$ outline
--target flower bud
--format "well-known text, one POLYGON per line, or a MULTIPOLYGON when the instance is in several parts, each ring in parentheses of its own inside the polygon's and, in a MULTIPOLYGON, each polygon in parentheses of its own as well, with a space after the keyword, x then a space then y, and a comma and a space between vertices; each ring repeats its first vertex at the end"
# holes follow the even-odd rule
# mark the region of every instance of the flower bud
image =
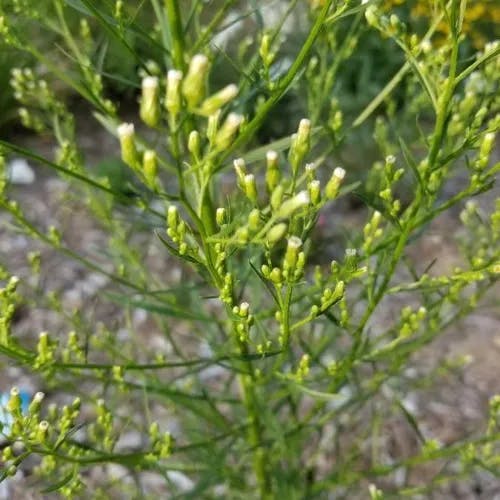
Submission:
POLYGON ((181 71, 175 70, 169 70, 167 74, 167 81, 165 103, 165 107, 170 114, 174 117, 178 115, 182 107, 181 86, 183 75, 181 71))
POLYGON ((340 167, 336 167, 334 171, 332 176, 328 182, 325 189, 325 195, 327 199, 332 200, 336 198, 341 184, 344 178, 346 173, 344 169, 340 167))
POLYGON ((200 159, 201 153, 201 143, 200 134, 195 130, 194 130, 190 132, 188 140, 188 149, 191 154, 194 158, 196 160, 200 159))
POLYGON ((219 227, 223 226, 226 222, 226 209, 222 207, 218 207, 216 211, 216 222, 219 226, 219 227))
POLYGON ((260 216, 260 211, 256 208, 255 208, 249 213, 248 220, 248 226, 251 231, 256 231, 258 230, 261 223, 260 216))
POLYGON ((221 108, 232 100, 237 96, 238 92, 238 87, 234 84, 230 84, 225 87, 221 90, 215 94, 206 99, 202 104, 199 111, 202 115, 207 116, 211 115, 216 111, 221 108))
POLYGON ((320 202, 321 196, 321 192, 320 181, 318 180, 313 180, 308 184, 308 189, 312 205, 316 205, 320 202))
POLYGON ((125 164, 132 168, 136 168, 138 164, 138 155, 137 150, 135 144, 135 132, 134 125, 130 123, 122 123, 117 129, 118 136, 120 141, 121 151, 121 157, 125 164))
POLYGON ((177 207, 175 205, 171 205, 168 207, 167 214, 167 223, 168 227, 175 230, 177 227, 179 223, 179 216, 177 207))
POLYGON ((182 85, 182 93, 186 100, 188 105, 191 109, 195 108, 204 97, 205 93, 205 81, 208 73, 209 65, 208 59, 205 55, 197 54, 191 59, 187 75, 186 76, 182 85))
POLYGON ((220 110, 217 110, 216 112, 209 116, 207 125, 207 129, 206 134, 209 141, 210 145, 214 145, 217 137, 218 125, 219 127, 220 110))
POLYGON ((237 176, 239 186, 243 188, 245 175, 247 174, 245 162, 243 158, 238 158, 233 161, 234 168, 237 176))
POLYGON ((218 150, 222 151, 228 148, 231 144, 240 127, 243 122, 243 116, 235 113, 230 113, 227 117, 224 123, 218 133, 215 139, 215 144, 218 150))
POLYGON ((285 201, 280 207, 277 216, 283 218, 287 218, 291 216, 295 212, 301 208, 307 206, 310 202, 310 197, 308 191, 301 191, 293 197, 285 201))
POLYGON ((268 232, 266 236, 267 243, 271 246, 281 240, 286 234, 288 228, 287 224, 282 222, 273 226, 268 232))
POLYGON ((257 190, 255 178, 253 174, 246 174, 243 179, 243 185, 244 191, 247 197, 254 203, 256 203, 258 195, 257 194, 257 190))
POLYGON ((147 184, 149 187, 154 188, 156 187, 158 169, 156 152, 152 150, 145 150, 143 157, 143 174, 147 184))
POLYGON ((301 162, 309 151, 310 147, 310 142, 311 122, 307 119, 302 119, 299 124, 297 134, 294 134, 289 154, 289 158, 294 175, 295 175, 301 162))
POLYGON ((269 193, 272 193, 280 181, 281 175, 278 165, 278 154, 274 151, 268 151, 266 154, 267 169, 265 178, 266 182, 266 186, 269 193))
POLYGON ((302 240, 295 236, 291 236, 288 240, 287 248, 285 253, 284 262, 284 269, 289 269, 293 270, 297 263, 299 252, 302 246, 302 240))
POLYGON ((159 81, 157 77, 149 76, 142 79, 142 95, 140 107, 140 117, 149 127, 155 127, 158 123, 160 119, 159 94, 159 81))

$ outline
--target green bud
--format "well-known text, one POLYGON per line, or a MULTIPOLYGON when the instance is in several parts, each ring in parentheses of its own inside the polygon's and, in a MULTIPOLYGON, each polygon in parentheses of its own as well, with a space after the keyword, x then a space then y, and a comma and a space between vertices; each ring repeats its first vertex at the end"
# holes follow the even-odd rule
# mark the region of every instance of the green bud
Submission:
POLYGON ((220 109, 213 114, 209 116, 207 125, 207 129, 206 134, 209 141, 210 145, 214 145, 216 141, 220 115, 220 109))
POLYGON ((269 193, 272 193, 280 181, 281 175, 278 165, 278 154, 274 151, 268 151, 266 154, 267 167, 265 181, 266 179, 266 185, 269 193))
POLYGON ((280 223, 273 226, 268 232, 266 236, 266 240, 269 245, 273 245, 282 239, 286 234, 288 227, 286 223, 280 223))
POLYGON ((118 136, 120 141, 121 151, 121 157, 125 164, 132 168, 136 169, 139 163, 137 150, 135 144, 135 134, 134 125, 130 123, 122 123, 117 129, 118 136))
POLYGON ((188 140, 188 149, 191 154, 195 160, 199 159, 201 155, 201 143, 200 134, 195 130, 194 130, 190 132, 188 140))
POLYGON ((269 277, 272 282, 276 284, 281 284, 283 279, 281 269, 280 269, 276 267, 271 270, 269 277))
POLYGON ((293 197, 285 201, 281 206, 278 211, 278 217, 284 218, 288 218, 295 212, 301 208, 307 206, 310 202, 310 197, 308 191, 301 191, 293 197))
POLYGON ((271 195, 270 202, 271 207, 273 211, 277 211, 280 207, 281 206, 284 194, 285 191, 283 186, 282 185, 278 185, 273 191, 271 195))
POLYGON ((182 93, 184 96, 190 109, 195 108, 201 101, 204 97, 205 93, 205 81, 208 74, 209 64, 208 58, 204 55, 198 54, 191 59, 187 75, 186 76, 182 85, 182 93))
POLYGON ((10 397, 8 402, 6 406, 6 409, 12 414, 18 414, 21 412, 22 404, 21 395, 20 397, 19 389, 16 387, 12 387, 10 391, 10 397))
POLYGON ((216 222, 220 228, 222 226, 226 223, 226 209, 222 207, 218 207, 216 211, 216 222))
POLYGON ((311 121, 307 119, 301 119, 297 133, 292 136, 292 142, 289 154, 289 158, 294 175, 296 174, 300 165, 310 148, 311 121))
POLYGON ((144 177, 148 186, 154 189, 157 183, 157 175, 158 171, 157 158, 156 152, 152 150, 145 150, 143 157, 143 171, 144 177))
POLYGON ((36 438, 39 443, 44 443, 46 440, 49 428, 49 422, 45 420, 42 420, 38 425, 36 433, 36 438))
POLYGON ((295 236, 291 236, 288 240, 287 248, 285 253, 283 269, 289 269, 293 270, 296 266, 299 253, 302 246, 302 240, 295 236))
POLYGON ((228 148, 231 144, 235 135, 236 135, 244 119, 243 116, 235 113, 229 113, 224 123, 218 132, 215 138, 215 145, 218 150, 222 151, 228 148))
POLYGON ((334 171, 332 176, 328 182, 325 188, 325 195, 328 200, 332 200, 336 198, 338 194, 340 186, 345 176, 345 171, 342 167, 337 167, 334 171))
POLYGON ((182 80, 183 76, 182 72, 177 70, 169 70, 167 74, 167 81, 165 103, 165 107, 170 114, 174 117, 177 116, 182 108, 181 85, 182 80))
POLYGON ((321 192, 320 181, 318 180, 313 180, 309 183, 308 188, 309 194, 311 202, 314 205, 318 205, 321 199, 321 192))
POLYGON ((158 125, 160 118, 159 93, 159 81, 157 77, 149 76, 142 79, 142 96, 140 106, 140 117, 148 126, 153 127, 158 125))
POLYGON ((244 191, 249 200, 256 204, 258 196, 257 194, 257 190, 255 178, 253 174, 246 174, 243 179, 243 185, 244 191))
POLYGON ((168 208, 167 215, 167 223, 168 227, 175 230, 178 226, 179 222, 178 208, 174 205, 170 205, 168 208))
POLYGON ((256 208, 254 208, 250 213, 248 217, 248 225, 250 230, 253 231, 257 231, 261 223, 260 216, 260 211, 256 208))
POLYGON ((199 111, 201 115, 207 116, 211 115, 216 111, 221 108, 232 100, 237 96, 238 92, 238 87, 234 84, 230 84, 215 94, 206 99, 202 104, 199 111))
POLYGON ((245 162, 243 158, 238 158, 233 161, 234 168, 237 176, 238 182, 238 184, 243 190, 244 186, 244 182, 245 176, 247 173, 246 166, 245 162))

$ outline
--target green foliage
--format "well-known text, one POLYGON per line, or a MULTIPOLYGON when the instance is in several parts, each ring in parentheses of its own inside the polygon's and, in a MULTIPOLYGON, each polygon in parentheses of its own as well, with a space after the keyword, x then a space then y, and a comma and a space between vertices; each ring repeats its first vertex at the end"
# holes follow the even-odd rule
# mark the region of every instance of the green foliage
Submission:
MULTIPOLYGON (((52 160, 1 140, 2 154, 19 153, 56 171, 69 186, 69 194, 90 213, 107 236, 106 247, 78 253, 57 226, 39 227, 13 198, 3 160, 0 203, 18 229, 106 278, 111 285, 98 300, 120 307, 117 320, 95 323, 90 310, 68 311, 60 293, 40 293, 45 261, 31 253, 35 305, 56 311, 68 332, 41 332, 33 346, 19 337, 12 319, 19 303, 18 280, 3 270, 0 297, 0 355, 38 377, 51 392, 63 397, 46 406, 43 393, 35 395, 26 413, 22 410, 18 388, 13 388, 7 408, 13 423, 2 431, 8 443, 3 452, 2 480, 16 473, 31 456, 38 460, 34 472, 41 490, 71 497, 139 495, 149 472, 164 481, 163 494, 208 498, 325 498, 348 495, 410 497, 470 476, 477 467, 498 475, 500 420, 498 397, 491 400, 490 420, 484 432, 446 445, 426 435, 402 399, 410 389, 433 380, 433 371, 418 381, 404 375, 414 355, 456 321, 473 311, 499 278, 500 203, 488 216, 472 201, 492 188, 500 166, 490 161, 500 120, 498 86, 500 45, 493 41, 472 59, 461 57, 463 2, 439 3, 430 26, 420 35, 394 14, 381 12, 375 3, 322 1, 318 9, 290 1, 274 25, 262 25, 256 45, 242 39, 234 54, 209 43, 226 28, 238 2, 227 0, 208 13, 203 2, 155 1, 138 3, 52 0, 46 17, 27 0, 0 7, 0 35, 9 46, 36 59, 41 65, 11 72, 24 126, 52 134, 58 146, 52 160), (400 49, 401 66, 374 97, 345 102, 344 88, 335 85, 344 66, 359 60, 358 39, 368 30, 400 49), (419 262, 410 264, 407 250, 439 215, 462 204, 464 265, 437 276, 419 262), (73 115, 59 95, 58 79, 88 102, 97 124, 115 136, 122 160, 105 160, 94 168, 85 163, 73 115), (338 200, 353 193, 367 203, 366 221, 337 244, 343 251, 321 257, 330 264, 314 266, 316 229, 322 213, 340 211, 338 200), (381 425, 395 415, 402 416, 419 439, 414 453, 388 463, 379 451, 381 425), (293 92, 308 117, 297 120, 296 133, 263 145, 256 140, 278 104, 293 92), (358 128, 373 135, 379 151, 374 163, 364 157, 365 182, 331 161, 349 157, 358 128), (125 123, 105 82, 111 80, 131 88, 140 76, 141 96, 134 123, 125 123), (28 38, 21 22, 34 22, 52 35, 61 51, 57 60, 28 38), (295 12, 310 24, 287 65, 286 24, 295 12), (442 464, 431 481, 398 484, 394 476, 438 461, 442 464), (148 344, 131 320, 134 311, 145 311, 153 329, 164 341, 160 349, 148 344), (394 296, 410 297, 387 324, 375 329, 374 322, 383 302, 394 296), (136 492, 114 483, 108 465, 118 465, 136 480, 136 492), (234 83, 221 81, 212 74, 223 56, 235 67, 234 83), (134 74, 104 53, 112 46, 134 64, 134 74), (450 36, 436 49, 432 44, 437 24, 446 21, 450 36), (120 445, 120 437, 133 428, 141 442, 129 449, 120 445), (446 190, 459 169, 468 179, 451 197, 446 190), (413 124, 400 129, 396 92, 404 97, 403 117, 413 124), (170 260, 160 269, 151 264, 151 247, 170 260), (185 490, 174 481, 174 472, 186 474, 189 485, 185 490), (151 60, 144 60, 136 40, 148 48, 151 60), (168 275, 173 265, 179 270, 180 280, 168 275), (217 376, 207 379, 207 370, 217 370, 217 376), (76 14, 80 29, 71 29, 76 14), (126 328, 126 341, 117 333, 126 328)), ((249 10, 235 15, 242 21, 253 16, 262 24, 268 11, 251 1, 249 10)))

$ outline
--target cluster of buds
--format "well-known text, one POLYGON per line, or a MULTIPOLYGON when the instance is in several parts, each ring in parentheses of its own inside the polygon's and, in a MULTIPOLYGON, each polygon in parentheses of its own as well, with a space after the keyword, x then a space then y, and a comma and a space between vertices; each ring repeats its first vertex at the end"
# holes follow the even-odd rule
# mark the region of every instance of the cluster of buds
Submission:
POLYGON ((224 303, 229 306, 233 306, 234 284, 234 280, 233 275, 228 271, 224 276, 223 284, 220 293, 220 300, 224 303))
POLYGON ((294 379, 299 383, 303 382, 309 373, 310 369, 310 356, 307 354, 303 354, 299 362, 299 365, 294 376, 294 379))
POLYGON ((400 180, 404 173, 404 169, 395 169, 396 159, 394 155, 388 155, 385 160, 384 171, 384 187, 379 193, 380 198, 383 200, 389 212, 393 217, 397 216, 401 208, 401 204, 400 200, 394 199, 393 192, 392 192, 394 184, 400 180))
POLYGON ((153 422, 149 428, 149 438, 151 445, 151 452, 149 457, 154 463, 159 459, 166 459, 171 455, 174 442, 172 437, 169 432, 160 432, 159 426, 157 422, 153 422))
POLYGON ((374 211, 370 221, 365 225, 363 230, 364 236, 364 242, 362 247, 365 253, 369 253, 375 241, 382 236, 383 230, 379 227, 382 217, 381 213, 378 211, 374 211))
POLYGON ((189 249, 188 244, 186 240, 186 233, 187 227, 185 222, 181 219, 176 206, 174 205, 169 205, 167 212, 167 233, 174 243, 178 244, 178 250, 180 255, 185 255, 189 249))
POLYGON ((11 341, 11 325, 15 310, 16 304, 18 301, 18 296, 16 292, 19 281, 19 277, 12 276, 4 288, 0 288, 0 345, 5 347, 9 345, 11 341))
POLYGON ((51 340, 49 334, 46 332, 41 332, 39 335, 39 339, 37 345, 37 355, 33 363, 34 368, 45 371, 50 371, 52 365, 55 359, 56 351, 57 347, 57 343, 51 340))
MULTIPOLYGON (((10 396, 5 407, 8 416, 2 415, 3 423, 2 433, 10 437, 12 441, 20 439, 30 444, 45 444, 48 436, 49 424, 46 420, 40 420, 40 416, 41 404, 45 395, 41 392, 36 393, 30 402, 26 400, 17 387, 13 387, 10 392, 10 396)), ((4 451, 3 456, 3 461, 7 462, 13 458, 13 452, 11 447, 7 447, 4 451)))
POLYGON ((214 246, 215 253, 216 259, 215 264, 215 268, 217 272, 219 275, 223 275, 225 272, 226 267, 225 266, 227 255, 225 250, 225 246, 221 243, 216 243, 214 246))
POLYGON ((476 159, 473 164, 473 167, 476 172, 483 172, 488 165, 490 157, 495 141, 495 132, 489 132, 484 135, 480 144, 479 149, 478 155, 476 159))
POLYGON ((262 60, 264 66, 267 70, 271 66, 274 61, 276 56, 276 52, 271 50, 271 39, 270 35, 266 33, 262 36, 259 48, 259 54, 262 60))
POLYGON ((236 334, 238 338, 239 342, 245 343, 249 341, 250 335, 250 329, 254 322, 254 317, 249 311, 250 307, 248 302, 243 302, 238 306, 234 306, 232 310, 233 314, 236 316, 235 327, 236 334))
MULTIPOLYGON (((406 34, 407 29, 405 24, 401 21, 397 15, 393 13, 388 16, 383 14, 376 5, 372 4, 365 9, 365 17, 369 25, 370 25, 380 31, 385 35, 389 37, 401 37, 406 34)), ((415 43, 408 45, 415 45, 415 43)))
POLYGON ((333 290, 331 288, 327 287, 324 288, 320 301, 320 305, 316 305, 316 304, 311 307, 309 318, 312 319, 322 314, 334 305, 343 299, 345 290, 345 285, 344 281, 338 281, 335 286, 333 290))
POLYGON ((412 335, 418 331, 423 321, 427 315, 427 311, 425 307, 421 306, 417 311, 414 311, 408 306, 402 309, 401 314, 400 324, 398 338, 403 339, 407 338, 412 335))
POLYGON ((64 349, 62 349, 61 356, 62 360, 67 363, 72 361, 83 362, 85 361, 85 354, 84 350, 81 345, 76 332, 71 330, 68 335, 67 343, 64 349))
POLYGON ((117 439, 116 433, 114 431, 113 426, 114 420, 112 412, 106 407, 104 400, 98 399, 96 406, 96 420, 89 428, 89 435, 97 442, 102 442, 102 449, 108 452, 112 452, 117 439))

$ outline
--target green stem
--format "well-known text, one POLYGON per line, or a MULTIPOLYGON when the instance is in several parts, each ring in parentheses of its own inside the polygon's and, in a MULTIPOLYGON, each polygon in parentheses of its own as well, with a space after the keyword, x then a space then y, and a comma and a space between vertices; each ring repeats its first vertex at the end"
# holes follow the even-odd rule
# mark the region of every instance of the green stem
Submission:
POLYGON ((180 11, 179 0, 165 0, 166 7, 172 42, 172 59, 175 66, 181 70, 185 71, 184 48, 184 33, 180 11))

